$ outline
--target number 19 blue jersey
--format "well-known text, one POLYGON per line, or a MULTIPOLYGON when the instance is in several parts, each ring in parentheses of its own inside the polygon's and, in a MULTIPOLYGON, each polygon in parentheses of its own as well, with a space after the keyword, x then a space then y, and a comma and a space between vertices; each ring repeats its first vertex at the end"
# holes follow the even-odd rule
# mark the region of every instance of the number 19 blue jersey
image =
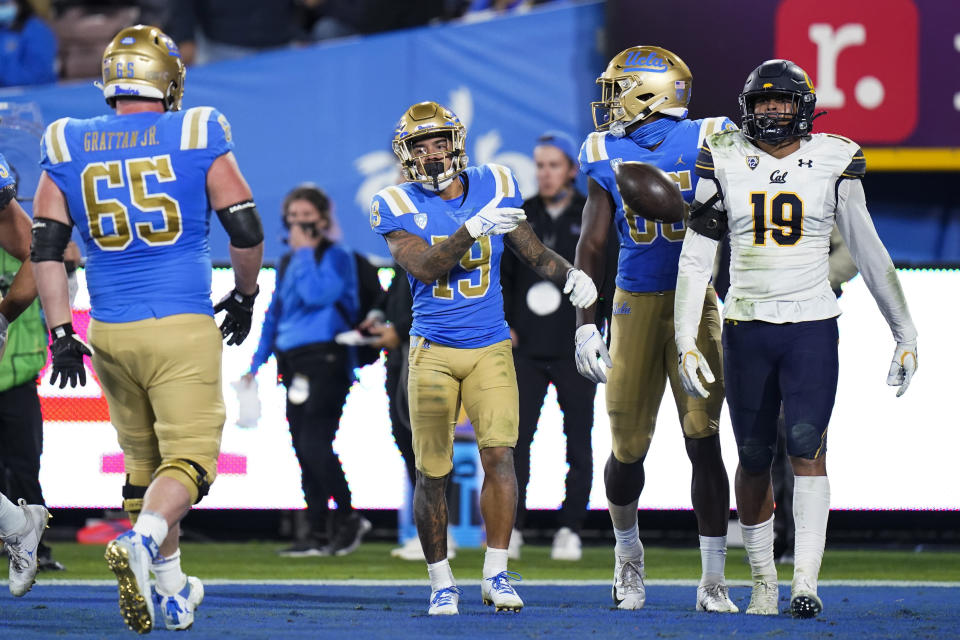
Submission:
MULTIPOLYGON (((424 284, 408 274, 413 296, 413 321, 411 333, 443 345, 461 348, 479 348, 509 339, 509 329, 505 321, 500 276, 500 265, 504 247, 504 235, 480 236, 449 273, 431 284, 424 284)), ((522 198, 515 178, 507 167, 495 164, 487 164, 468 168, 458 177, 465 182, 465 196, 449 201, 415 183, 405 183, 383 189, 374 196, 371 207, 370 222, 375 232, 384 236, 396 230, 402 230, 422 238, 430 245, 437 244, 456 232, 461 225, 496 197, 502 196, 501 207, 522 207, 522 198)))
POLYGON ((55 121, 46 129, 41 146, 41 165, 66 198, 68 210, 85 243, 87 284, 90 293, 92 318, 105 322, 126 322, 185 313, 213 314, 211 299, 211 264, 208 239, 211 209, 206 190, 206 173, 215 159, 234 148, 227 118, 211 107, 197 107, 182 111, 161 113, 151 112, 106 116, 83 120, 66 118, 55 121))

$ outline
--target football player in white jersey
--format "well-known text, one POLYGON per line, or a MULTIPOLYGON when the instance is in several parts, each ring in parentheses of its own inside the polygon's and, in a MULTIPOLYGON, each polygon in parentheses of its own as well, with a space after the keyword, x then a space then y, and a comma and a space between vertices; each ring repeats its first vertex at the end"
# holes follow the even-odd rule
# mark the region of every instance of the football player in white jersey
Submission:
POLYGON ((727 399, 740 457, 734 488, 754 583, 748 614, 777 615, 778 588, 773 552, 773 506, 770 468, 777 436, 777 416, 782 402, 786 420, 786 447, 794 471, 795 563, 790 609, 796 617, 815 617, 823 609, 816 588, 824 547, 830 493, 826 470, 826 432, 836 393, 838 371, 837 320, 841 310, 828 281, 828 254, 831 229, 836 223, 897 344, 886 382, 905 392, 917 367, 917 336, 895 268, 872 223, 860 179, 866 170, 862 151, 854 142, 834 134, 811 134, 816 98, 812 82, 802 69, 788 60, 769 60, 752 71, 739 98, 742 118, 740 131, 725 131, 706 138, 695 166, 700 179, 681 255, 675 303, 675 336, 684 386, 689 394, 704 397, 714 376, 695 344, 703 301, 719 239, 729 232, 731 245, 730 286, 724 307, 723 362, 727 399))

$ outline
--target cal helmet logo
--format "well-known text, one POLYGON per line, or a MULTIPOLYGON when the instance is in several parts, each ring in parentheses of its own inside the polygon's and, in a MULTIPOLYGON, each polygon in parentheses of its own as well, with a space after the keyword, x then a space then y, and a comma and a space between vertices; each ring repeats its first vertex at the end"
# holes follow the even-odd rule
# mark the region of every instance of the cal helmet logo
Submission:
POLYGON ((756 169, 759 164, 760 160, 759 156, 753 155, 748 155, 745 159, 748 167, 752 170, 756 169))
POLYGON ((413 218, 416 225, 421 229, 425 229, 427 222, 427 214, 423 213, 416 213, 413 218))

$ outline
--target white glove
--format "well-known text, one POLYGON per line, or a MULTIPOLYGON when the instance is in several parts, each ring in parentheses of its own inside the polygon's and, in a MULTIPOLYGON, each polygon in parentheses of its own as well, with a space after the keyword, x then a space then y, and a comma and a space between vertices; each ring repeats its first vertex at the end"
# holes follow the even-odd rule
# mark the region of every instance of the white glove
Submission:
POLYGON ((698 349, 694 338, 686 336, 676 338, 679 361, 679 372, 684 389, 689 396, 707 398, 710 394, 701 383, 698 374, 698 370, 707 384, 715 382, 715 378, 704 356, 698 349))
POLYGON ((568 272, 563 292, 565 294, 569 294, 570 303, 579 308, 586 308, 593 304, 597 298, 597 290, 595 285, 591 278, 584 272, 578 269, 572 269, 568 272))
POLYGON ((894 355, 889 370, 887 380, 887 384, 891 386, 899 386, 896 397, 902 396, 906 391, 918 366, 917 353, 917 342, 914 340, 909 342, 897 343, 894 355))
POLYGON ((9 326, 9 322, 5 316, 0 312, 0 361, 4 355, 7 342, 7 335, 9 326))
POLYGON ((575 359, 578 372, 583 376, 595 383, 607 383, 606 373, 598 360, 601 360, 608 370, 613 364, 605 343, 598 329, 595 324, 585 324, 578 328, 575 335, 575 359))
POLYGON ((473 216, 466 221, 464 225, 471 237, 476 238, 482 235, 500 235, 512 232, 527 217, 522 209, 513 207, 498 207, 503 196, 498 196, 492 200, 473 216))

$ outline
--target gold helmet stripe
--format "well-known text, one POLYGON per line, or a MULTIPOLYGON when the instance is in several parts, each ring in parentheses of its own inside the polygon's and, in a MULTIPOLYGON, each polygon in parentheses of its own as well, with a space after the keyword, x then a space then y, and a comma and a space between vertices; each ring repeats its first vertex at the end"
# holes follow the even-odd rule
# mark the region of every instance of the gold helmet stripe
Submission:
POLYGON ((395 216, 416 212, 416 207, 403 190, 396 186, 390 186, 381 191, 381 195, 388 203, 395 216))
POLYGON ((49 159, 55 164, 72 161, 66 141, 65 134, 65 128, 68 118, 61 118, 52 123, 47 129, 45 136, 46 151, 49 159))
POLYGON ((207 147, 208 143, 208 123, 213 110, 213 107, 195 107, 188 110, 184 117, 182 124, 180 150, 194 149, 202 149, 207 147))

